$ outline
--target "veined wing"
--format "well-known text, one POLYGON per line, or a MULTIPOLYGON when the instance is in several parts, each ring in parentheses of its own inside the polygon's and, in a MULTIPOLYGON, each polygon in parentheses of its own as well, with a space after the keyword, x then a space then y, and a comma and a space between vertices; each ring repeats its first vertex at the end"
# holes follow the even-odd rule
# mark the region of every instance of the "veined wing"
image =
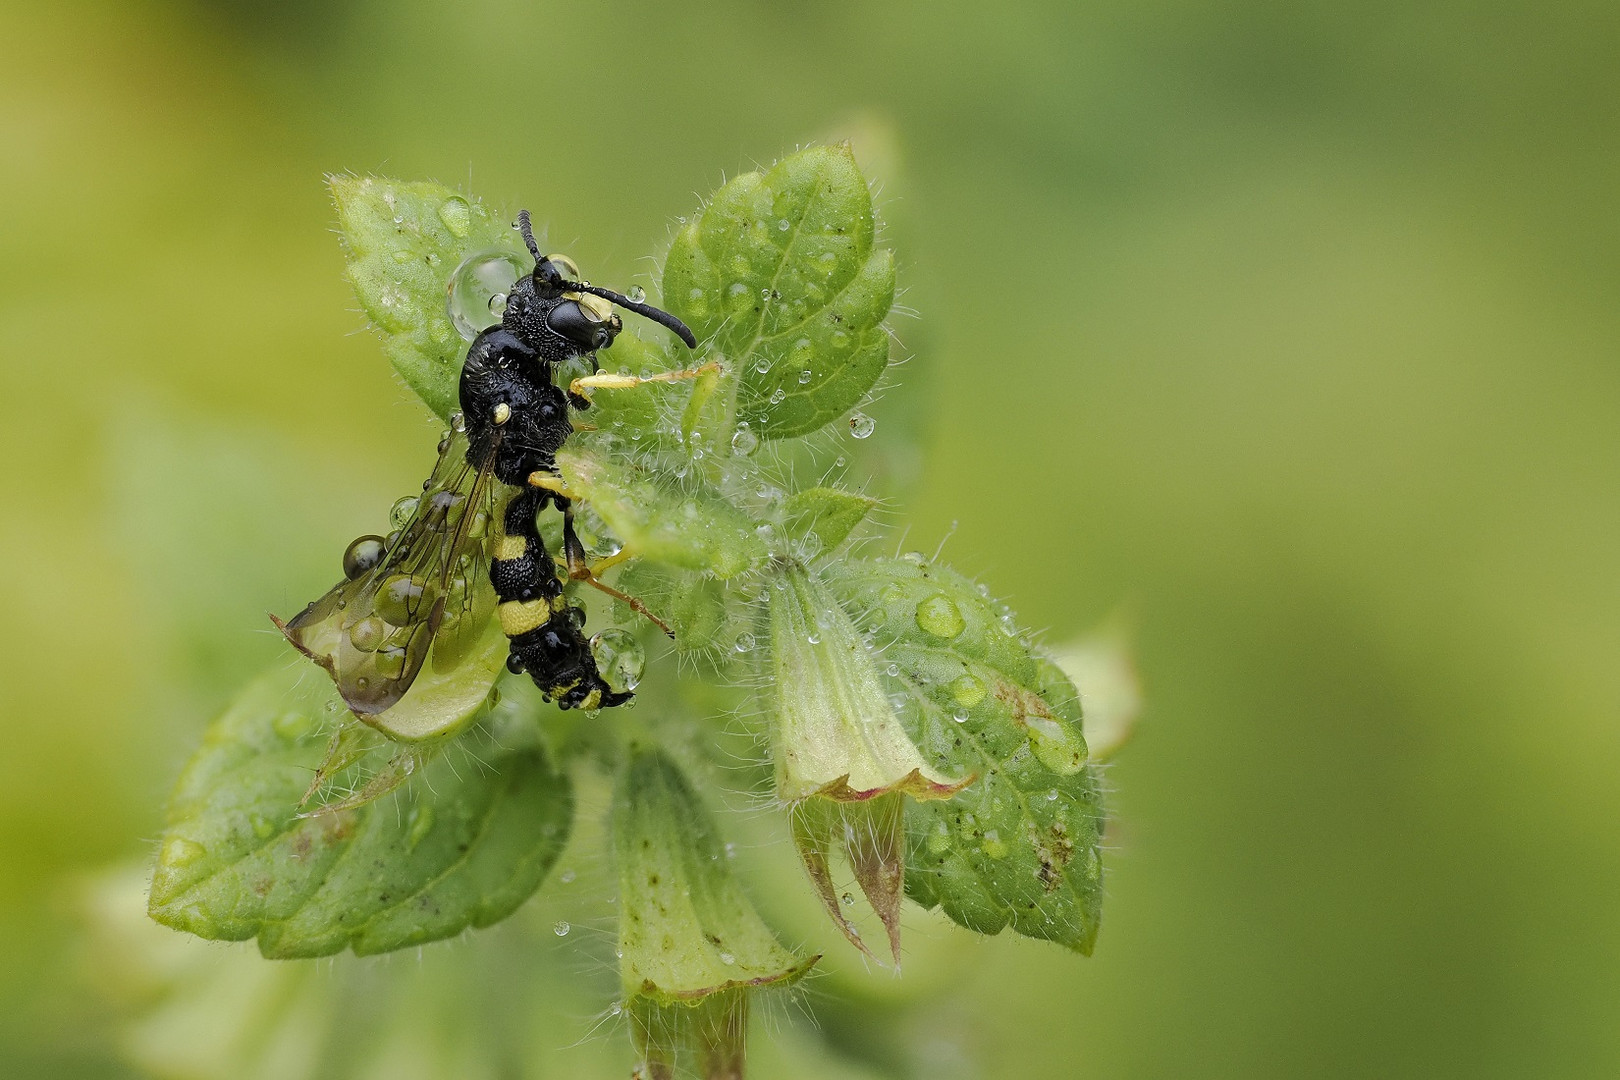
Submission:
POLYGON ((452 431, 406 523, 387 539, 384 555, 375 565, 341 582, 286 623, 275 620, 290 642, 331 674, 344 701, 362 718, 382 712, 401 700, 429 658, 435 671, 451 670, 470 654, 494 611, 495 597, 488 580, 487 534, 494 509, 493 494, 501 485, 491 480, 495 445, 477 462, 468 461, 466 435, 452 431))

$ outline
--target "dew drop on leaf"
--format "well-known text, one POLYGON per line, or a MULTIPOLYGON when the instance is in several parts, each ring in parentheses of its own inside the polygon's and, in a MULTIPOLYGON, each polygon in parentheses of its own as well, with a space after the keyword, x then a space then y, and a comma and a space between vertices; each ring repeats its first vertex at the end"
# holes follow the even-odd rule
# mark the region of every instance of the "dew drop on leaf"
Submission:
POLYGON ((849 425, 852 436, 857 439, 865 439, 872 435, 875 429, 876 421, 862 412, 856 411, 849 416, 849 425))
POLYGON ((451 196, 438 208, 438 216, 448 230, 459 239, 464 239, 469 234, 472 216, 471 207, 466 200, 458 196, 451 196))
POLYGON ((746 422, 740 422, 731 439, 731 445, 734 452, 745 456, 751 454, 757 448, 759 441, 758 436, 754 433, 746 422))
POLYGON ((971 709, 984 699, 986 692, 985 684, 978 678, 971 674, 965 673, 952 681, 950 685, 951 692, 956 701, 965 708, 971 709))
POLYGON ((956 604, 948 597, 942 594, 937 594, 922 601, 918 606, 916 614, 916 623, 921 630, 937 638, 949 640, 959 636, 965 628, 965 622, 956 604))
POLYGON ((644 303, 646 300, 646 293, 644 288, 638 285, 633 285, 626 291, 626 298, 635 303, 644 303))
POLYGON ((554 934, 559 937, 565 937, 570 933, 571 927, 569 923, 565 921, 558 921, 553 928, 554 934))
POLYGON ((459 335, 469 342, 485 329, 498 323, 510 289, 527 271, 524 260, 508 250, 491 249, 471 254, 460 263, 450 276, 447 287, 446 312, 459 335))

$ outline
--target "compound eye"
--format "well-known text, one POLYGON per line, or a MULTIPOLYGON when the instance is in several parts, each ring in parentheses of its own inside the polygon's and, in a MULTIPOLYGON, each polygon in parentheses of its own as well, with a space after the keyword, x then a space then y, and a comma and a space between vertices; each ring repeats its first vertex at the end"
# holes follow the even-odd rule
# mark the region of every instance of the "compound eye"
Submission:
POLYGON ((547 325, 554 332, 585 349, 601 348, 598 338, 603 326, 588 315, 577 301, 567 300, 553 308, 547 317, 547 325))

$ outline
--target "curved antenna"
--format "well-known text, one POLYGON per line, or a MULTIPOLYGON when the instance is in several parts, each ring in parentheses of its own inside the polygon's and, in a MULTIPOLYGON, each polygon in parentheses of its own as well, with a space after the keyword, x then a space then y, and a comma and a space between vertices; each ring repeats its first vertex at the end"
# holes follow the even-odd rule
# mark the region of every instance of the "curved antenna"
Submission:
POLYGON ((547 260, 541 255, 533 234, 530 216, 530 212, 526 209, 518 211, 517 220, 517 226, 528 249, 533 256, 537 264, 547 260))
POLYGON ((653 306, 633 301, 627 297, 611 290, 581 282, 564 281, 560 286, 564 292, 584 292, 604 298, 619 306, 651 320, 675 332, 689 348, 696 348, 697 338, 682 320, 671 314, 653 306))

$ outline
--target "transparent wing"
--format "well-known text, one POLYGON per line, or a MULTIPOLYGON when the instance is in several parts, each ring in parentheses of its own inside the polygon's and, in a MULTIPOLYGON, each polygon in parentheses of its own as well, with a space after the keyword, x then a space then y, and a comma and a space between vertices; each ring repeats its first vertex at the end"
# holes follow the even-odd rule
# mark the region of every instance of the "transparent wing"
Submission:
POLYGON ((275 621, 292 644, 331 674, 344 701, 361 716, 383 712, 401 699, 430 658, 435 671, 451 670, 469 655, 494 611, 495 597, 488 579, 487 537, 498 483, 491 480, 494 447, 478 462, 468 462, 466 435, 452 432, 406 524, 389 538, 383 558, 371 569, 338 584, 287 622, 275 621))

